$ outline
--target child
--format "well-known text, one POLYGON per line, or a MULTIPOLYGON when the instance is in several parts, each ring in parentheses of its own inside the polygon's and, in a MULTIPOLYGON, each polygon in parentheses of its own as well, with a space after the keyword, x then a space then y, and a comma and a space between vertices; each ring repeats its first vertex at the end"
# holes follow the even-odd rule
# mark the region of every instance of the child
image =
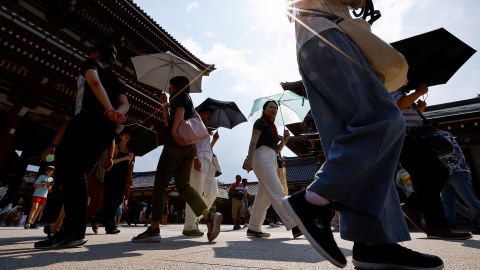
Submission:
POLYGON ((45 170, 45 174, 39 176, 34 184, 35 190, 34 194, 33 194, 31 210, 30 211, 27 222, 24 226, 25 229, 29 229, 35 221, 43 205, 45 206, 48 193, 51 188, 53 181, 52 175, 55 169, 54 166, 47 166, 45 170))

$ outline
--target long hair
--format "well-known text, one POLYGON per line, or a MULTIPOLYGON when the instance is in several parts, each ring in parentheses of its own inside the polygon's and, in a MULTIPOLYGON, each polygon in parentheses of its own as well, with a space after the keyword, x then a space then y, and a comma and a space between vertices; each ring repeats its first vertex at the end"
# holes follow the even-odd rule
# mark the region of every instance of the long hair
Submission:
MULTIPOLYGON (((173 87, 175 89, 175 93, 181 90, 182 90, 187 93, 190 93, 190 83, 189 79, 183 76, 177 76, 172 78, 171 78, 169 82, 173 87)), ((171 92, 170 94, 172 94, 171 92)))
POLYGON ((272 103, 276 105, 276 106, 278 110, 278 103, 276 101, 272 100, 269 100, 265 102, 262 108, 262 113, 261 118, 265 119, 266 116, 264 111, 265 111, 269 103, 272 103))
POLYGON ((264 111, 265 111, 268 106, 269 103, 274 103, 278 110, 278 104, 276 101, 272 100, 269 100, 265 102, 262 108, 262 114, 261 119, 263 119, 267 122, 271 129, 274 135, 274 139, 277 141, 279 140, 278 131, 274 123, 275 119, 270 120, 268 119, 267 118, 264 111))

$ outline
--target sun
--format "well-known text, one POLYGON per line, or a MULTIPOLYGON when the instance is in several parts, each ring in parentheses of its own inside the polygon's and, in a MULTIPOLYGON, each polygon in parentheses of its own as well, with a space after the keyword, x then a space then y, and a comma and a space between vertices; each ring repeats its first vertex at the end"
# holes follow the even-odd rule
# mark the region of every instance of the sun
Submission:
POLYGON ((284 23, 289 19, 286 14, 287 6, 287 0, 254 0, 252 1, 248 1, 250 5, 250 12, 257 22, 260 23, 259 27, 272 28, 284 23))

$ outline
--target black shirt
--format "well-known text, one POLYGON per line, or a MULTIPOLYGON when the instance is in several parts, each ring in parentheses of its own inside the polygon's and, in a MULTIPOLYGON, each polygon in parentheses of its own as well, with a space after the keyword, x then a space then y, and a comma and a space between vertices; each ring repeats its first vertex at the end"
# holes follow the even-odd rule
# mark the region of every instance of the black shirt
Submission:
MULTIPOLYGON (((125 89, 122 84, 114 73, 110 67, 102 68, 94 59, 88 58, 83 62, 80 73, 85 77, 86 71, 91 69, 95 69, 98 73, 99 79, 103 86, 114 109, 118 108, 119 104, 119 98, 118 98, 120 94, 125 94, 125 89)), ((95 95, 90 85, 86 81, 84 88, 84 94, 82 104, 81 114, 86 115, 90 117, 104 117, 104 113, 105 109, 95 95)))
POLYGON ((181 107, 185 109, 184 118, 184 120, 188 120, 192 117, 193 107, 193 103, 188 93, 184 91, 171 100, 169 105, 170 113, 169 123, 169 127, 173 127, 173 121, 175 113, 177 109, 177 108, 181 107))
POLYGON ((261 134, 256 145, 256 148, 259 148, 261 146, 266 146, 271 148, 275 150, 278 144, 278 136, 277 134, 277 139, 270 125, 263 118, 259 118, 254 124, 253 129, 261 130, 261 134))

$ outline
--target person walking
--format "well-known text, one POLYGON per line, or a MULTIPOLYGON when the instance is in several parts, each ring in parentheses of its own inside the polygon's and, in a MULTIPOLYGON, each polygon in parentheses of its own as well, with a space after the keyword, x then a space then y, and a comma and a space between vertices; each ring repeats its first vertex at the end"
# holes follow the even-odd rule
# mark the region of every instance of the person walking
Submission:
POLYGON ((246 213, 246 209, 243 203, 243 199, 246 195, 246 190, 241 181, 242 179, 241 175, 236 175, 235 182, 231 184, 228 190, 228 195, 231 201, 232 216, 233 230, 237 230, 241 229, 240 220, 245 218, 246 213))
MULTIPOLYGON (((131 240, 134 242, 161 242, 160 227, 159 227, 165 203, 165 191, 173 176, 176 187, 181 196, 193 210, 196 216, 204 216, 208 229, 207 237, 209 242, 213 241, 220 233, 220 227, 223 216, 218 212, 210 212, 207 206, 198 193, 189 183, 191 169, 196 150, 195 145, 184 140, 179 134, 178 129, 180 122, 188 119, 192 117, 194 108, 189 93, 190 90, 188 78, 181 76, 170 78, 169 93, 171 94, 170 105, 169 129, 167 139, 158 163, 154 185, 152 205, 152 215, 150 225, 146 231, 136 236, 131 240)), ((161 103, 165 106, 166 100, 162 98, 161 103)))
POLYGON ((93 48, 90 55, 81 66, 80 78, 84 78, 82 102, 81 110, 67 125, 60 144, 55 146, 56 162, 56 179, 62 186, 61 193, 64 203, 65 218, 61 229, 52 238, 34 243, 34 247, 40 249, 54 249, 80 246, 86 243, 85 237, 87 208, 87 193, 86 174, 91 171, 102 152, 110 146, 115 135, 115 129, 118 124, 126 121, 126 114, 129 108, 128 100, 123 86, 114 73, 110 66, 116 61, 117 51, 113 44, 101 43, 93 48))
POLYGON ((371 67, 364 55, 346 34, 341 31, 335 22, 314 12, 327 12, 345 19, 351 19, 349 7, 360 8, 365 6, 365 0, 312 0, 293 2, 293 19, 295 23, 298 65, 311 107, 312 115, 317 128, 326 160, 315 175, 314 180, 306 189, 295 193, 284 199, 284 205, 314 249, 337 267, 345 267, 347 263, 345 256, 338 247, 331 231, 332 207, 341 210, 340 236, 344 239, 354 242, 352 261, 356 268, 377 269, 443 269, 443 263, 439 257, 424 254, 410 250, 397 243, 410 240, 409 232, 401 210, 400 203, 393 178, 401 150, 405 129, 405 124, 402 116, 383 84, 371 67))
POLYGON ((247 157, 244 162, 243 167, 248 173, 252 168, 259 181, 259 185, 248 224, 247 236, 262 237, 269 237, 270 233, 262 232, 261 227, 265 219, 269 206, 272 205, 275 211, 279 216, 287 230, 291 230, 294 238, 298 237, 302 234, 282 203, 282 200, 285 196, 284 189, 279 178, 277 170, 278 170, 277 155, 288 141, 290 134, 288 130, 285 130, 282 139, 278 134, 277 129, 274 123, 278 108, 278 104, 271 100, 264 103, 263 108, 262 115, 254 124, 247 157))
POLYGON ((24 226, 25 229, 29 229, 36 220, 43 206, 46 204, 48 193, 51 189, 53 184, 53 178, 52 176, 55 170, 55 167, 50 165, 45 168, 45 172, 36 179, 34 183, 35 190, 32 198, 32 202, 31 209, 27 221, 24 226))
POLYGON ((441 192, 441 196, 444 207, 445 214, 451 227, 456 228, 456 216, 455 205, 457 194, 474 215, 473 227, 472 234, 480 234, 480 201, 476 196, 472 186, 472 182, 471 171, 466 159, 460 146, 454 136, 449 131, 439 130, 439 134, 448 139, 453 146, 453 152, 448 155, 440 157, 440 161, 449 169, 449 176, 445 186, 441 192))
POLYGON ((473 237, 469 232, 463 232, 455 230, 451 227, 445 214, 440 194, 447 182, 449 177, 449 171, 439 158, 431 154, 431 150, 420 138, 425 128, 431 130, 430 124, 425 122, 421 115, 426 107, 426 102, 418 98, 428 93, 428 86, 425 84, 420 84, 413 93, 407 94, 405 90, 399 90, 392 93, 392 97, 401 111, 404 117, 406 126, 406 134, 400 158, 401 165, 407 170, 411 177, 414 193, 408 197, 406 202, 403 207, 406 216, 413 224, 426 233, 428 238, 455 240, 464 240, 473 237), (421 223, 424 218, 425 222, 421 223))
MULTIPOLYGON (((218 131, 212 136, 212 140, 210 143, 210 135, 202 141, 196 144, 196 155, 193 161, 193 165, 191 169, 190 180, 191 185, 201 196, 208 208, 210 209, 216 198, 218 193, 218 185, 215 176, 216 170, 212 160, 213 156, 213 152, 212 150, 219 137, 218 131)), ((193 211, 191 207, 188 204, 186 207, 184 228, 183 229, 182 234, 186 236, 202 236, 204 233, 198 229, 198 218, 193 211)), ((204 124, 208 123, 213 112, 213 110, 207 107, 203 107, 198 112, 204 124)))
MULTIPOLYGON (((92 224, 92 229, 94 233, 98 233, 99 222, 104 225, 106 234, 116 234, 120 232, 115 221, 115 216, 118 208, 123 202, 126 183, 133 170, 134 155, 129 146, 131 135, 128 130, 123 129, 118 136, 121 142, 113 145, 113 151, 108 152, 112 154, 107 160, 113 160, 113 166, 105 173, 104 180, 104 187, 103 206, 97 213, 92 224)), ((104 164, 97 164, 97 166, 104 166, 104 164)))

